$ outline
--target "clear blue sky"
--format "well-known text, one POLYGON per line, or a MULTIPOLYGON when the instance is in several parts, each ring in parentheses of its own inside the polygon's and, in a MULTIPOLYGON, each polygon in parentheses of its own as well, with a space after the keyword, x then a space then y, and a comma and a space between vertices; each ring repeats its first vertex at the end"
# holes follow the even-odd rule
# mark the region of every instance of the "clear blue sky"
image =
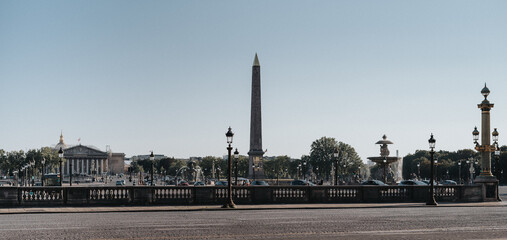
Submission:
POLYGON ((79 137, 82 144, 94 145, 104 150, 107 144, 116 152, 123 152, 130 156, 150 152, 185 158, 191 156, 222 155, 226 153, 225 132, 230 125, 235 133, 234 146, 244 155, 249 149, 251 67, 256 51, 261 64, 262 90, 263 145, 269 155, 287 155, 296 158, 309 153, 311 142, 325 135, 352 145, 363 159, 379 154, 379 147, 373 144, 385 133, 395 144, 390 148, 393 155, 398 148, 401 155, 428 148, 427 141, 431 132, 435 134, 438 150, 454 150, 472 147, 472 127, 480 125, 480 111, 476 105, 483 100, 480 91, 486 81, 491 91, 490 101, 496 104, 492 112, 492 125, 499 130, 501 143, 507 142, 507 16, 507 1, 401 1, 0 1, 0 148, 8 150, 30 149, 56 144, 62 129, 67 144, 76 144, 79 137))

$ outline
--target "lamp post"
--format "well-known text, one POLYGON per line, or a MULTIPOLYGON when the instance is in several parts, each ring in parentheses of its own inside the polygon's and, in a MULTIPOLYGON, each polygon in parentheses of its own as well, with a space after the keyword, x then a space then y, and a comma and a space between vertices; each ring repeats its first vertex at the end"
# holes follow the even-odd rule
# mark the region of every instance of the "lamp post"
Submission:
POLYGON ((19 175, 20 185, 23 186, 24 186, 24 177, 25 179, 24 174, 24 167, 21 167, 19 170, 19 175))
POLYGON ((496 128, 495 128, 492 134, 495 147, 495 174, 498 181, 497 186, 497 200, 500 201, 501 201, 500 196, 499 198, 499 193, 500 175, 500 164, 499 166, 500 148, 498 142, 498 136, 499 134, 496 128))
POLYGON ((154 169, 154 155, 152 150, 149 158, 151 163, 151 184, 149 185, 154 186, 154 179, 153 175, 154 169))
POLYGON ((45 163, 46 159, 43 157, 41 162, 42 164, 41 179, 41 186, 44 186, 44 182, 45 178, 44 173, 45 175, 45 163))
POLYGON ((481 156, 480 163, 480 174, 476 177, 475 182, 481 184, 486 187, 485 198, 491 198, 497 194, 493 192, 498 190, 497 188, 493 188, 487 187, 495 184, 498 185, 498 181, 496 177, 492 174, 491 167, 491 153, 495 151, 497 147, 498 133, 496 130, 490 133, 490 112, 494 105, 494 104, 489 102, 487 98, 490 92, 486 85, 485 85, 481 92, 485 99, 479 104, 478 103, 478 108, 481 109, 481 144, 478 143, 479 137, 479 132, 476 126, 472 132, 475 145, 475 150, 479 151, 481 156), (492 134, 494 143, 491 145, 490 138, 492 134))
POLYGON ((70 180, 69 182, 71 187, 72 185, 73 169, 73 160, 71 160, 70 162, 69 160, 70 175, 70 180))
POLYGON ((472 169, 473 162, 472 164, 473 159, 471 156, 467 161, 466 159, 466 163, 468 167, 468 176, 469 174, 468 181, 467 181, 470 185, 472 182, 472 171, 473 167, 472 169))
POLYGON ((347 180, 346 179, 347 175, 346 177, 347 173, 347 169, 346 171, 347 164, 345 162, 343 165, 343 181, 345 185, 347 180))
POLYGON ((315 173, 315 181, 317 182, 319 179, 319 168, 317 165, 315 173))
POLYGON ((235 184, 237 187, 238 183, 238 169, 239 153, 237 147, 234 153, 235 162, 234 160, 235 169, 235 184))
POLYGON ((306 159, 303 163, 303 180, 306 180, 306 175, 307 169, 306 164, 307 166, 307 162, 306 159))
POLYGON ((334 153, 333 151, 333 155, 335 162, 335 172, 334 176, 335 180, 334 178, 335 186, 339 185, 338 184, 338 160, 339 154, 338 149, 335 148, 334 153))
POLYGON ((438 158, 437 156, 434 160, 433 158, 434 166, 434 176, 433 174, 435 181, 438 181, 437 169, 438 163, 438 158))
POLYGON ((461 164, 462 164, 461 160, 459 161, 458 162, 458 169, 459 177, 458 176, 459 183, 457 183, 461 185, 462 184, 461 173, 461 164))
POLYGON ((417 163, 418 174, 417 175, 418 179, 421 179, 420 172, 420 163, 417 163))
POLYGON ((434 205, 436 206, 437 204, 435 200, 434 191, 434 159, 433 161, 434 153, 435 153, 434 150, 436 141, 433 137, 433 134, 431 134, 431 136, 429 140, 428 141, 430 149, 431 166, 430 169, 431 173, 430 174, 430 188, 428 200, 427 205, 434 205))
POLYGON ((30 177, 31 186, 33 187, 35 182, 35 170, 34 172, 35 165, 35 161, 33 158, 32 161, 30 163, 31 176, 30 177))
MULTIPOLYGON (((228 189, 227 193, 228 195, 226 202, 222 207, 223 208, 236 208, 236 206, 233 201, 232 196, 232 161, 231 154, 232 148, 231 143, 232 145, 234 133, 231 131, 231 127, 229 127, 228 130, 225 135, 226 135, 228 147, 227 146, 228 154, 228 189)), ((235 156, 237 151, 236 149, 235 156)), ((238 154, 239 156, 239 151, 238 154)), ((236 180, 237 182, 237 177, 236 180)))
POLYGON ((256 180, 255 173, 255 163, 253 163, 252 166, 253 180, 255 181, 256 180))
POLYGON ((63 160, 63 156, 64 156, 62 148, 60 146, 59 152, 58 150, 59 160, 59 164, 60 180, 60 186, 62 186, 63 182, 63 166, 62 164, 63 160))
POLYGON ((383 182, 386 183, 387 183, 386 172, 387 160, 386 156, 383 160, 383 182))
POLYGON ((302 178, 302 164, 301 161, 298 165, 298 174, 297 178, 300 179, 302 178))

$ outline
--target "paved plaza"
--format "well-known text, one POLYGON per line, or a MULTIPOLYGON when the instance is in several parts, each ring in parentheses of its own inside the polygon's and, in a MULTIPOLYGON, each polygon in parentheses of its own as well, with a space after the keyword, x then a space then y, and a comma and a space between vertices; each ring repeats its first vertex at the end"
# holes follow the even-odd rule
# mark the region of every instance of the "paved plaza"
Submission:
MULTIPOLYGON (((437 207, 429 207, 419 203, 389 204, 327 204, 257 205, 239 206, 244 210, 222 210, 217 206, 181 206, 135 207, 69 208, 45 208, 49 213, 43 213, 44 208, 25 208, 24 211, 33 211, 39 213, 18 212, 14 214, 6 213, 7 209, 1 209, 4 214, 0 214, 0 239, 507 239, 507 202, 492 202, 490 203, 444 203, 437 207)), ((502 198, 507 199, 507 187, 501 187, 502 198)))
POLYGON ((499 239, 507 237, 507 207, 503 206, 493 207, 426 207, 321 209, 291 209, 236 211, 189 211, 143 212, 76 213, 40 214, 18 214, 0 215, 0 239, 340 239, 499 239))

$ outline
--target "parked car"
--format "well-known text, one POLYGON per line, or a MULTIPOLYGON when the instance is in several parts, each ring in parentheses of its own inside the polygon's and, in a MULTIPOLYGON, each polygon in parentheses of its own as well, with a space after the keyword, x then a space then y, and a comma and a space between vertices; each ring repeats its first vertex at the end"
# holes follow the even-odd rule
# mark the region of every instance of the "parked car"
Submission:
POLYGON ((121 180, 117 180, 119 181, 116 181, 116 186, 121 186, 125 185, 125 182, 121 180))
POLYGON ((294 186, 315 186, 315 184, 310 181, 306 180, 295 180, 291 182, 291 185, 294 186))
POLYGON ((388 185, 382 182, 383 181, 375 180, 366 180, 368 181, 364 181, 360 184, 363 185, 373 185, 382 186, 386 186, 388 185))
POLYGON ((427 185, 427 184, 421 181, 415 180, 403 180, 397 185, 401 186, 405 186, 420 185, 427 185))
POLYGON ((12 183, 7 181, 2 181, 1 183, 0 181, 0 186, 12 186, 12 183))
POLYGON ((254 181, 250 184, 253 186, 269 186, 269 184, 265 181, 254 181))
POLYGON ((451 180, 446 180, 439 182, 443 185, 457 185, 457 183, 455 181, 451 180))
POLYGON ((189 183, 187 181, 183 180, 179 182, 178 185, 179 186, 189 186, 189 183))
POLYGON ((205 186, 204 182, 198 181, 194 183, 194 186, 205 186))
POLYGON ((228 186, 228 181, 217 181, 215 184, 215 186, 228 186))
POLYGON ((250 185, 250 180, 246 178, 238 177, 238 181, 237 185, 240 186, 246 186, 250 185))
MULTIPOLYGON (((422 182, 427 183, 425 184, 430 185, 430 181, 428 180, 422 180, 422 182)), ((435 185, 440 185, 435 181, 433 181, 434 186, 435 185)))

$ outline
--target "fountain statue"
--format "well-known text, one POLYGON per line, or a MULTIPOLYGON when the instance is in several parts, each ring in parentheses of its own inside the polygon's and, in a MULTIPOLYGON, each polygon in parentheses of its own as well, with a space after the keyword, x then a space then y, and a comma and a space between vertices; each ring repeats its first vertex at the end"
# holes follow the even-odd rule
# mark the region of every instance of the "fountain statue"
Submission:
POLYGON ((401 172, 402 168, 401 164, 402 164, 401 158, 397 156, 395 157, 390 157, 389 155, 390 153, 388 148, 388 144, 393 144, 393 142, 389 141, 385 135, 383 135, 382 139, 375 144, 380 144, 380 156, 376 157, 368 157, 369 160, 376 163, 379 169, 382 169, 382 171, 377 171, 377 173, 374 177, 378 179, 382 177, 385 183, 390 182, 395 182, 401 179, 402 175, 401 172))
POLYGON ((203 171, 202 170, 196 163, 195 161, 189 161, 186 166, 183 167, 178 170, 175 177, 175 184, 177 184, 179 180, 184 180, 188 182, 203 181, 205 180, 203 171))

